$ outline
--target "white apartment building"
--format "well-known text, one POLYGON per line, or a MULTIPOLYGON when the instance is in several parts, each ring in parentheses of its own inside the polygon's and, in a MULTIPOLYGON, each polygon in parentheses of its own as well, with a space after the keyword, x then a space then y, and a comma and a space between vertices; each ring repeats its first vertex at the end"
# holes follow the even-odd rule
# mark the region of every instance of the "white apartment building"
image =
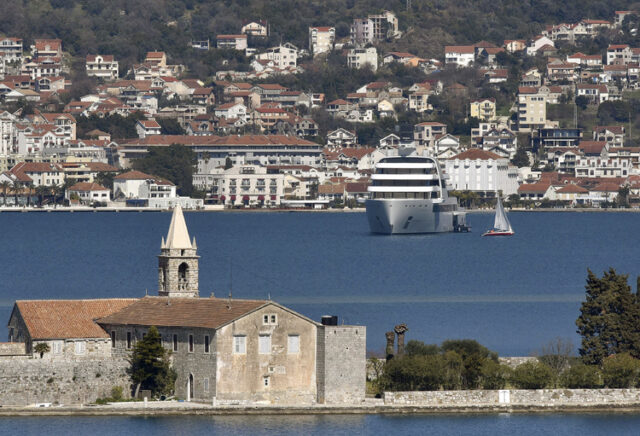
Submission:
POLYGON ((422 122, 414 126, 414 142, 417 147, 428 148, 434 148, 436 139, 441 136, 447 134, 447 126, 444 124, 436 122, 422 122))
POLYGON ((451 65, 455 65, 459 67, 468 67, 472 65, 475 59, 475 46, 445 46, 445 64, 451 65))
POLYGON ((445 168, 449 178, 449 183, 454 190, 468 190, 478 192, 488 196, 498 191, 502 191, 502 196, 505 197, 518 192, 518 173, 517 168, 509 165, 509 160, 494 153, 478 149, 470 149, 450 158, 445 161, 445 168))
POLYGON ((263 60, 270 60, 274 62, 276 67, 282 69, 289 67, 297 68, 298 49, 292 44, 286 43, 277 47, 269 48, 266 52, 256 55, 256 59, 263 60))
POLYGON ((350 32, 351 44, 358 46, 362 46, 368 43, 375 43, 383 40, 389 37, 397 38, 401 35, 398 29, 398 20, 394 13, 390 11, 385 11, 380 14, 369 15, 367 18, 358 18, 354 19, 350 32))
POLYGON ((596 156, 582 156, 577 159, 575 170, 576 177, 603 178, 620 177, 625 178, 629 176, 632 168, 631 157, 619 157, 615 158, 596 156))
POLYGON ((101 78, 105 80, 114 80, 118 78, 119 66, 113 55, 96 55, 86 55, 86 72, 87 76, 101 78))
POLYGON ((202 187, 211 188, 212 199, 217 203, 233 207, 238 206, 250 207, 277 206, 283 196, 285 175, 277 171, 269 172, 266 166, 250 165, 240 165, 212 174, 201 175, 201 180, 205 182, 202 187))
POLYGON ((16 151, 18 136, 16 125, 17 117, 6 111, 0 114, 0 155, 7 155, 16 151))
POLYGON ((626 65, 631 62, 631 60, 633 53, 631 48, 626 44, 620 44, 616 45, 609 45, 607 49, 606 57, 607 61, 607 65, 626 65))
POLYGON ((309 48, 314 57, 319 54, 329 52, 333 49, 335 41, 335 27, 309 27, 309 48))
POLYGON ((375 73, 378 67, 378 58, 377 49, 374 47, 370 47, 368 48, 356 48, 349 50, 347 60, 347 65, 351 68, 361 68, 368 64, 375 73))

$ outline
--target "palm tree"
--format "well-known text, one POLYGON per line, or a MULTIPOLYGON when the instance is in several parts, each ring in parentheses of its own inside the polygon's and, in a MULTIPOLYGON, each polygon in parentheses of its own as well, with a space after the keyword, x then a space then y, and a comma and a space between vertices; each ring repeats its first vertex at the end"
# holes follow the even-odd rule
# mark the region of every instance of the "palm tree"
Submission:
POLYGON ((3 193, 3 206, 6 206, 6 198, 8 189, 11 187, 11 183, 8 181, 4 181, 0 183, 0 188, 2 189, 3 193))
POLYGON ((49 195, 50 193, 50 186, 40 185, 35 188, 35 192, 38 197, 38 206, 42 206, 44 199, 48 193, 49 195))
POLYGON ((21 187, 22 187, 22 183, 17 181, 16 180, 13 184, 14 198, 14 204, 17 208, 18 204, 18 192, 21 187))

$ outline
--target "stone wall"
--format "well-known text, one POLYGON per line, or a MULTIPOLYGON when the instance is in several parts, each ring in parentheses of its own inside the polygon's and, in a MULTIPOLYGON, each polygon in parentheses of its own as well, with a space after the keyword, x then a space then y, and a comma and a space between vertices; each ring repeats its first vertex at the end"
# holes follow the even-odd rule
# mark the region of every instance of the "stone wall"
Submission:
POLYGON ((319 326, 317 334, 318 338, 317 349, 318 395, 318 402, 330 404, 341 403, 358 403, 364 401, 366 386, 366 326, 342 326, 319 326))
POLYGON ((24 343, 8 342, 6 343, 0 343, 0 356, 9 356, 26 355, 26 348, 24 343))
POLYGON ((94 402, 97 398, 109 396, 114 386, 123 386, 125 395, 129 393, 130 383, 125 371, 129 365, 124 359, 94 360, 83 359, 76 361, 70 361, 9 357, 0 357, 0 406, 17 405, 27 405, 37 403, 84 404, 94 402))
POLYGON ((384 405, 408 406, 441 407, 505 406, 571 406, 640 404, 640 389, 541 389, 539 390, 476 390, 440 391, 388 392, 384 393, 384 405))

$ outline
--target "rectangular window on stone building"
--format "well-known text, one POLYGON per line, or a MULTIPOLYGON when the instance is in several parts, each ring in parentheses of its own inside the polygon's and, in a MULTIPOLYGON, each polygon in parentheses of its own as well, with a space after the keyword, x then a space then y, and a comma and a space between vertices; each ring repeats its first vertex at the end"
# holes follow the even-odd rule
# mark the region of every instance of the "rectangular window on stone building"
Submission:
POLYGON ((126 348, 129 349, 131 348, 132 344, 131 332, 127 332, 126 344, 126 348))
POLYGON ((246 336, 234 336, 233 351, 234 354, 246 354, 246 336))
POLYGON ((269 376, 265 376, 264 378, 263 376, 263 385, 266 387, 270 386, 270 378, 269 376))
POLYGON ((205 353, 209 353, 210 351, 210 339, 209 335, 205 335, 204 338, 204 351, 205 353))
POLYGON ((271 352, 271 336, 269 335, 260 335, 259 338, 259 353, 262 354, 270 354, 271 352))
POLYGON ((288 338, 288 354, 295 354, 299 353, 300 349, 300 339, 299 335, 289 335, 288 338))
POLYGON ((111 331, 111 347, 114 348, 116 347, 116 333, 115 331, 111 331))
POLYGON ((53 353, 56 354, 61 354, 63 350, 63 341, 53 341, 53 353))
POLYGON ((75 354, 82 355, 80 354, 85 354, 86 350, 86 343, 83 341, 78 341, 76 342, 75 343, 75 354))
POLYGON ((206 392, 210 391, 209 390, 209 380, 208 378, 204 378, 203 381, 203 390, 206 392))
POLYGON ((188 340, 189 338, 189 351, 191 354, 194 350, 194 338, 192 334, 190 334, 188 340))
POLYGON ((173 336, 173 351, 178 351, 178 336, 179 335, 175 334, 173 336))

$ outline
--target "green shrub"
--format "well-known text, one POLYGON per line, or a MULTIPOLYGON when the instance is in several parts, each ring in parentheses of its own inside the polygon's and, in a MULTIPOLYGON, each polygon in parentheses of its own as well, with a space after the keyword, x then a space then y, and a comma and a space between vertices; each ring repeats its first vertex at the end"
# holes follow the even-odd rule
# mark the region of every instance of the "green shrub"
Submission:
POLYGON ((571 389, 581 389, 598 388, 602 387, 602 380, 600 372, 597 366, 580 364, 575 364, 563 372, 561 376, 561 383, 563 387, 571 389))
POLYGON ((123 388, 120 386, 114 386, 111 390, 111 398, 115 401, 120 401, 124 398, 123 393, 123 388))
POLYGON ((553 377, 553 371, 546 365, 537 361, 531 361, 522 364, 516 367, 511 378, 512 382, 517 388, 526 389, 541 389, 549 385, 553 377))
POLYGON ((629 353, 623 353, 610 356, 604 359, 602 367, 602 372, 605 386, 609 388, 627 388, 636 386, 638 381, 638 377, 640 373, 640 360, 633 358, 629 353))
POLYGON ((483 389, 503 389, 506 385, 512 374, 512 370, 509 366, 500 364, 492 360, 486 360, 483 365, 481 370, 482 374, 481 377, 481 384, 483 389))

